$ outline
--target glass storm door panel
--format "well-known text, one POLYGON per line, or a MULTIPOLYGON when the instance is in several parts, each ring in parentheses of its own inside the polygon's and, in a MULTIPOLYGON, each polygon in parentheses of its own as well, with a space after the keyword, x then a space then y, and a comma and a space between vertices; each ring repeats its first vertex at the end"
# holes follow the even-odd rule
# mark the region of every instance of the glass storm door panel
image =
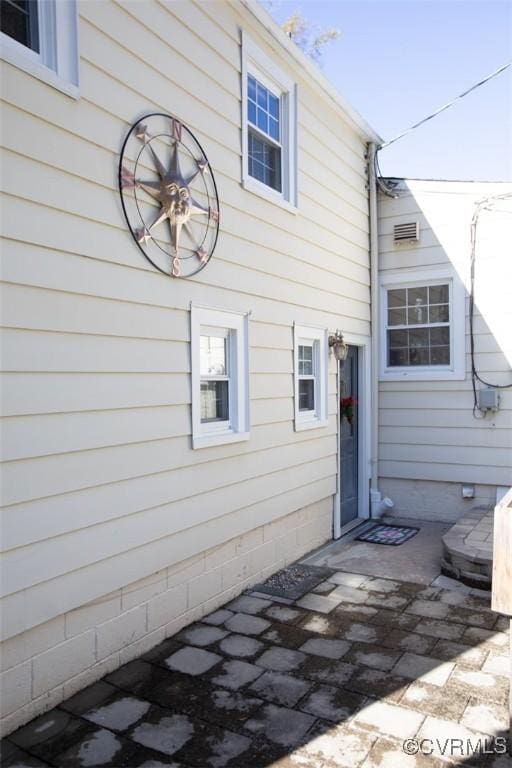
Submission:
POLYGON ((358 348, 350 345, 347 360, 339 362, 340 394, 340 480, 341 522, 342 526, 356 518, 358 514, 358 410, 359 406, 358 379, 358 348), (348 398, 352 398, 352 404, 350 409, 350 402, 348 398), (341 404, 345 400, 345 407, 341 404))

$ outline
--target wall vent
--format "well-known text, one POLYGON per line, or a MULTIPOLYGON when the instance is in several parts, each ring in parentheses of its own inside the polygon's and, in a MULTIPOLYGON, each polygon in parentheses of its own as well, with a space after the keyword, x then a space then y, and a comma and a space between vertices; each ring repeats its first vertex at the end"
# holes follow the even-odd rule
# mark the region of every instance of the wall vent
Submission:
POLYGON ((394 243, 415 242, 419 242, 419 223, 416 221, 402 224, 398 224, 394 225, 394 243))

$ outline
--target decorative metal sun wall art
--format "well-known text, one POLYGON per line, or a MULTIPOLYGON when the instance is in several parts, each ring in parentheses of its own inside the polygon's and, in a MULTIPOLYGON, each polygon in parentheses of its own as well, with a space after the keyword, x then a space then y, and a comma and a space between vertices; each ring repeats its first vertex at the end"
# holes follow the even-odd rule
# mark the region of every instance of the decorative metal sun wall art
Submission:
POLYGON ((212 255, 217 241, 219 225, 219 209, 217 189, 210 164, 201 146, 190 130, 175 118, 167 114, 153 113, 138 120, 130 129, 123 143, 119 166, 119 183, 122 206, 128 226, 135 241, 144 255, 157 270, 175 277, 190 277, 205 267, 212 255))

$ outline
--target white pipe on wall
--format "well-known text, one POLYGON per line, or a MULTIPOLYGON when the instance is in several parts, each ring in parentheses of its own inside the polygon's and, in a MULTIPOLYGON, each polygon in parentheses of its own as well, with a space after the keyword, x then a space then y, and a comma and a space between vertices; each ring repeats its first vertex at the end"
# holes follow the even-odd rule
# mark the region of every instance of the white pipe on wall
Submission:
POLYGON ((336 540, 340 538, 341 534, 341 517, 340 513, 341 503, 340 474, 341 476, 341 435, 340 412, 340 387, 339 364, 336 360, 336 382, 337 392, 336 396, 337 402, 336 414, 337 422, 337 445, 336 458, 337 462, 336 485, 336 493, 334 499, 333 532, 333 539, 336 540))
POLYGON ((375 517, 374 512, 378 514, 377 506, 381 500, 381 496, 378 490, 378 450, 379 444, 378 427, 379 365, 378 320, 379 315, 378 246, 377 184, 375 172, 375 162, 376 146, 374 142, 368 144, 369 215, 370 235, 371 324, 371 442, 370 461, 371 465, 370 482, 370 516, 375 517))

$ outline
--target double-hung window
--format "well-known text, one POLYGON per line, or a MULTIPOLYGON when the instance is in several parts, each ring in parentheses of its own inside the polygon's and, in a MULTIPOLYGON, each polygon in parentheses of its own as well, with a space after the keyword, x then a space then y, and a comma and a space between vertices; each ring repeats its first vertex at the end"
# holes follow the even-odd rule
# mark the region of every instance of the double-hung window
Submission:
POLYGON ((200 332, 200 393, 201 425, 206 429, 206 425, 211 425, 216 429, 229 427, 229 394, 231 373, 230 348, 231 344, 230 331, 225 328, 216 328, 204 326, 200 332))
POLYGON ((243 56, 242 73, 243 83, 243 183, 245 188, 294 211, 296 205, 296 85, 275 64, 244 35, 242 44, 243 56))
POLYGON ((282 192, 282 156, 280 106, 280 97, 266 87, 252 74, 248 74, 247 79, 248 160, 248 172, 250 176, 278 192, 282 192))
POLYGON ((294 325, 295 389, 295 429, 299 430, 325 426, 327 422, 327 346, 325 330, 304 326, 294 325))
POLYGON ((315 340, 299 339, 298 346, 298 399, 299 397, 298 409, 300 414, 314 414, 315 410, 316 390, 317 357, 315 347, 315 340))
POLYGON ((0 57, 12 64, 54 87, 74 97, 78 97, 78 55, 77 8, 75 0, 1 0, 0 9, 0 57))
POLYGON ((388 290, 387 331, 388 367, 450 365, 450 320, 449 283, 394 288, 388 290))
POLYGON ((192 306, 191 311, 192 404, 192 431, 193 447, 197 448, 249 439, 248 368, 248 350, 247 315, 202 307, 192 306))
POLYGON ((381 351, 381 376, 385 379, 420 378, 429 379, 464 378, 464 357, 465 349, 464 326, 464 289, 458 278, 451 273, 424 272, 416 275, 409 273, 386 275, 382 278, 381 305, 382 330, 381 351))
POLYGON ((22 45, 38 54, 40 51, 38 2, 35 0, 3 0, 0 9, 0 23, 1 31, 8 36, 22 45))

